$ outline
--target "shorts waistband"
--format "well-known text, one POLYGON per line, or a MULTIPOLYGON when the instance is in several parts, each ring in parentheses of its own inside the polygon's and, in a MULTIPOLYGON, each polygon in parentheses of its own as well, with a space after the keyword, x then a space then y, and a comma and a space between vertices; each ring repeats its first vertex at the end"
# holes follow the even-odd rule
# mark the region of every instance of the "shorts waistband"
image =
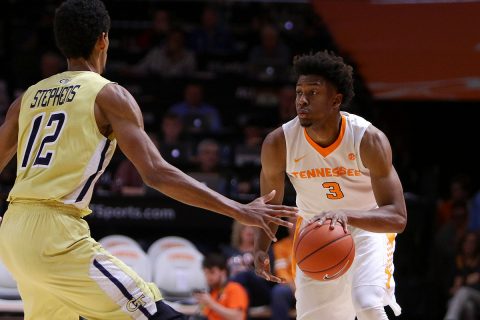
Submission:
POLYGON ((32 208, 47 208, 54 209, 62 213, 81 218, 88 214, 85 211, 70 205, 66 205, 55 201, 43 200, 42 201, 31 199, 17 199, 10 201, 9 206, 21 205, 32 208))

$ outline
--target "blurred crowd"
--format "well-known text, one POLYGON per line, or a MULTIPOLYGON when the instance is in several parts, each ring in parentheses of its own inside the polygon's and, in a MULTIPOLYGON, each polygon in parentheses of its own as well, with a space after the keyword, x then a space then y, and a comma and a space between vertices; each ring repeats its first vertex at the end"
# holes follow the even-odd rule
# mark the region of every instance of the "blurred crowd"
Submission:
MULTIPOLYGON (((295 117, 295 81, 291 68, 293 57, 298 54, 323 50, 339 51, 320 17, 315 15, 308 4, 220 1, 209 3, 198 1, 105 1, 112 18, 109 58, 104 76, 125 86, 136 98, 142 110, 147 131, 165 159, 218 192, 242 201, 253 200, 259 193, 260 150, 265 135, 274 128, 295 117)), ((469 319, 479 319, 480 265, 480 195, 477 182, 465 174, 451 175, 439 183, 434 172, 426 178, 417 172, 402 134, 389 136, 392 143, 395 165, 403 182, 409 209, 409 224, 405 233, 398 238, 396 262, 401 303, 403 290, 421 295, 412 305, 418 314, 433 314, 432 318, 458 319, 458 313, 469 319), (422 252, 410 251, 417 246, 423 247, 422 252), (446 187, 438 188, 437 182, 446 187)), ((58 1, 45 0, 29 4, 29 10, 21 10, 24 1, 10 1, 4 12, 23 12, 5 17, 0 26, 0 39, 5 45, 0 47, 0 121, 5 114, 9 104, 29 86, 37 81, 66 69, 66 63, 55 47, 52 30, 53 11, 58 1)), ((285 287, 274 289, 253 274, 251 267, 252 237, 248 229, 233 226, 232 235, 251 239, 245 243, 235 240, 230 247, 222 248, 222 253, 228 260, 229 276, 244 285, 253 306, 285 301, 292 306, 291 279, 285 287), (276 293, 280 297, 271 299, 276 293)), ((95 190, 95 196, 147 196, 155 193, 146 186, 130 161, 118 150, 109 168, 100 179, 95 190)), ((368 104, 373 100, 357 72, 355 78, 356 96, 349 110, 375 122, 376 115, 368 104)), ((15 180, 15 160, 0 174, 0 196, 3 201, 15 180)), ((293 189, 287 184, 286 203, 293 204, 295 197, 293 189)), ((284 268, 285 258, 279 258, 280 269, 284 268)), ((354 64, 346 54, 340 51, 350 64, 354 64)), ((217 261, 212 266, 223 268, 217 261)), ((404 298, 407 310, 409 298, 404 298)))

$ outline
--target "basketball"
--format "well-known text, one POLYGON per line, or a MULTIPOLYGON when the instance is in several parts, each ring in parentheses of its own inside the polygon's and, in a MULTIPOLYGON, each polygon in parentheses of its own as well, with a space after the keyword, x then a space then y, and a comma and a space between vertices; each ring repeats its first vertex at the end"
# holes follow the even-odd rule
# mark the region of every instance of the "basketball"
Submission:
POLYGON ((301 230, 296 238, 294 246, 294 251, 296 262, 300 269, 308 276, 316 280, 325 281, 336 279, 346 273, 352 264, 355 256, 355 247, 353 239, 350 232, 345 233, 341 225, 337 224, 334 229, 330 229, 330 223, 328 220, 322 226, 315 223, 309 224, 301 230))

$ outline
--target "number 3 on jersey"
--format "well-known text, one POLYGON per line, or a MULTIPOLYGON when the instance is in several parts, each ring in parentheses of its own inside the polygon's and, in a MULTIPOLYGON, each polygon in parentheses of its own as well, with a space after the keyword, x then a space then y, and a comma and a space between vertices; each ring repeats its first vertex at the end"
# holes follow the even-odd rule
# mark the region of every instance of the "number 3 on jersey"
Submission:
POLYGON ((336 200, 340 199, 344 197, 344 195, 341 189, 339 184, 336 182, 326 182, 322 183, 322 185, 324 188, 328 189, 328 192, 326 194, 327 198, 332 200, 336 200))
POLYGON ((48 167, 54 154, 54 151, 50 151, 42 152, 45 148, 54 144, 60 136, 66 121, 66 114, 63 112, 54 112, 49 117, 45 125, 42 127, 46 113, 41 113, 34 118, 32 124, 24 155, 21 164, 21 168, 27 168, 32 160, 32 155, 38 148, 33 161, 33 167, 48 167))

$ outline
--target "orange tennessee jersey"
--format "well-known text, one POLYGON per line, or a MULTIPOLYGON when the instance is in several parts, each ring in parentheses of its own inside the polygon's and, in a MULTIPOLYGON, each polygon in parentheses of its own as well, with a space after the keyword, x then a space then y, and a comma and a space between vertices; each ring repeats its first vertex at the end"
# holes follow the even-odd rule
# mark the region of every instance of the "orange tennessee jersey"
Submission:
POLYGON ((274 271, 275 275, 284 278, 288 282, 293 281, 292 262, 293 240, 290 236, 282 239, 273 245, 274 257, 274 271))
MULTIPOLYGON (((213 290, 210 294, 214 300, 223 306, 232 309, 238 309, 242 310, 243 314, 243 319, 247 319, 248 304, 249 302, 247 293, 245 289, 239 284, 235 282, 228 282, 226 286, 222 289, 218 290, 213 290)), ((212 310, 207 307, 203 310, 206 317, 207 315, 208 320, 222 320, 223 318, 212 310)))

